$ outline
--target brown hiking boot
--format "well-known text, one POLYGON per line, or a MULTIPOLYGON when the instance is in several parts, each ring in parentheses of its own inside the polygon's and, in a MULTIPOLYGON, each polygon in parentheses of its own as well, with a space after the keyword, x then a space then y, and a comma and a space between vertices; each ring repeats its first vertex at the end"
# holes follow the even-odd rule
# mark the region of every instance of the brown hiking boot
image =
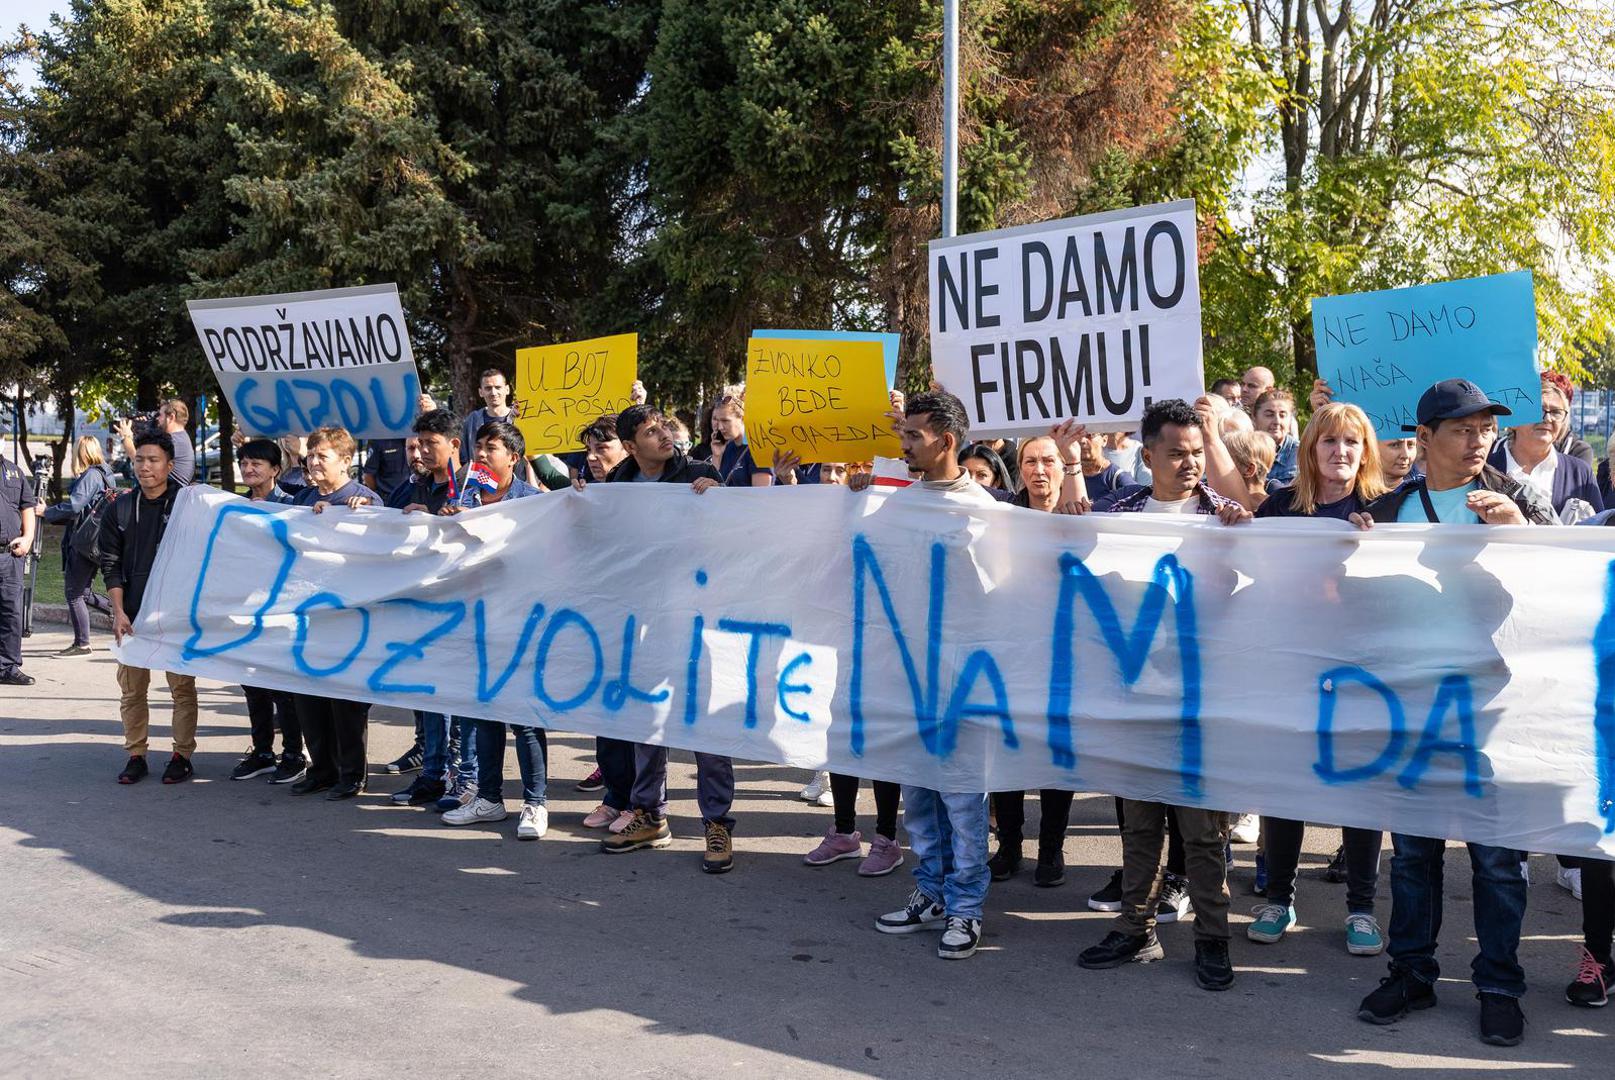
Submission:
POLYGON ((721 823, 709 821, 705 823, 706 843, 702 864, 703 871, 710 874, 720 874, 729 871, 733 865, 732 837, 728 828, 721 823))
POLYGON ((609 835, 601 841, 601 851, 608 853, 623 853, 647 847, 654 848, 665 848, 671 844, 672 836, 669 824, 665 818, 656 818, 650 811, 637 807, 633 812, 633 820, 623 831, 609 835))

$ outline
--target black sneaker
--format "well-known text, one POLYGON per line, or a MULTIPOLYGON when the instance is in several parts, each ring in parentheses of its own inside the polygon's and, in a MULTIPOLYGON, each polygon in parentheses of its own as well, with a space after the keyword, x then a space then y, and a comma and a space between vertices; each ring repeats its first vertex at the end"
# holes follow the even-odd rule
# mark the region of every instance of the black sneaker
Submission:
POLYGON ((307 768, 306 760, 300 755, 293 756, 283 753, 278 760, 275 770, 268 780, 268 784, 277 785, 293 784, 304 778, 307 768))
POLYGON ((1393 967, 1390 975, 1381 979, 1379 987, 1364 998, 1359 1007, 1358 1016, 1364 1021, 1379 1025, 1391 1024, 1405 1017, 1409 1012, 1433 1007, 1438 1003, 1433 986, 1418 979, 1406 972, 1393 967))
POLYGON ((273 753, 262 753, 253 751, 232 770, 231 779, 239 781, 253 778, 273 772, 277 766, 277 761, 273 753))
POLYGON ((944 932, 938 947, 938 957, 945 959, 963 959, 973 955, 978 946, 981 932, 981 920, 955 916, 947 916, 945 922, 944 932))
POLYGON ((290 785, 288 790, 291 795, 298 796, 309 795, 328 790, 334 787, 336 782, 334 779, 326 779, 305 772, 304 777, 300 780, 290 785))
POLYGON ((1130 936, 1119 931, 1111 931, 1100 943, 1085 950, 1077 957, 1079 966, 1089 969, 1110 969, 1130 962, 1147 963, 1164 958, 1164 951, 1153 931, 1137 936, 1130 936))
POLYGON ((416 777, 407 788, 394 793, 390 797, 390 801, 396 805, 420 806, 435 803, 447 793, 445 780, 428 778, 422 775, 416 777))
POLYGON ((1483 991, 1476 994, 1481 1006, 1480 1029, 1482 1042, 1498 1046, 1516 1046, 1523 1040, 1525 1019, 1517 998, 1503 994, 1483 991))
POLYGON ((909 896, 903 909, 878 916, 876 929, 887 934, 906 934, 926 930, 944 930, 945 910, 941 904, 917 888, 909 896))
POLYGON ((420 771, 423 765, 423 749, 418 745, 413 747, 398 758, 384 766, 386 773, 394 775, 406 774, 420 771))
POLYGON ((1022 860, 1022 851, 1019 843, 1011 845, 1001 842, 999 848, 990 858, 987 865, 993 882, 999 882, 1007 880, 1017 872, 1022 860))
POLYGON ((191 777, 193 773, 193 769, 189 760, 176 752, 172 756, 162 775, 161 782, 166 785, 171 785, 179 783, 191 777))
POLYGON ((1158 899, 1157 923, 1172 923, 1187 917, 1191 909, 1187 880, 1179 875, 1168 873, 1164 876, 1158 899))
POLYGON ((1065 882, 1065 868, 1062 856, 1054 856, 1051 860, 1039 859, 1034 872, 1033 885, 1046 888, 1059 886, 1065 882))
POLYGON ((1577 975, 1566 989, 1566 1000, 1573 1005, 1592 1008, 1603 1008, 1608 1002, 1607 990, 1615 981, 1615 969, 1609 962, 1599 960, 1583 946, 1580 950, 1577 975))
POLYGON ((1118 869, 1112 875, 1107 885, 1090 896, 1087 902, 1088 908, 1095 911, 1116 912, 1121 910, 1123 894, 1122 887, 1122 871, 1118 869))
POLYGON ((590 793, 604 790, 603 772, 597 767, 574 787, 576 791, 590 793))
POLYGON ((1207 939, 1195 941, 1195 981, 1199 988, 1210 991, 1221 991, 1229 989, 1234 984, 1234 971, 1229 954, 1228 941, 1207 939))
POLYGON ((1342 843, 1332 856, 1323 874, 1324 880, 1328 882, 1338 884, 1346 881, 1346 873, 1344 845, 1342 843))
POLYGON ((135 755, 130 757, 124 769, 118 774, 117 781, 120 785, 128 785, 136 783, 148 775, 149 769, 145 757, 141 755, 135 755))

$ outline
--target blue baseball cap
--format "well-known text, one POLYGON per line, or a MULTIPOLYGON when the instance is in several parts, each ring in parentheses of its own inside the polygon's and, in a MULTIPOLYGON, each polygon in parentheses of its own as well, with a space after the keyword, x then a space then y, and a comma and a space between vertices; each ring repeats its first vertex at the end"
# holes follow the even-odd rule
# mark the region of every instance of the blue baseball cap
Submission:
POLYGON ((1498 416, 1512 415, 1512 410, 1490 400, 1476 384, 1464 379, 1448 379, 1434 384, 1421 395, 1416 409, 1417 425, 1401 425, 1403 432, 1415 432, 1418 426, 1428 426, 1433 422, 1465 417, 1483 412, 1489 412, 1498 416))

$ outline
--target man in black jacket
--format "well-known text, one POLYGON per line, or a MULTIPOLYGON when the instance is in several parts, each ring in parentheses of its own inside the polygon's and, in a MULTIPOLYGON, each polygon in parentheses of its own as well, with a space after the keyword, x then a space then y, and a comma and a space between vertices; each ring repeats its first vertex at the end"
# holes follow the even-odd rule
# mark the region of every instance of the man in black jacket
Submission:
MULTIPOLYGON (((598 752, 605 781, 619 796, 627 786, 629 811, 613 822, 601 849, 608 853, 622 853, 646 847, 668 847, 672 834, 664 813, 666 784, 667 748, 602 739, 598 752)), ((709 462, 694 461, 677 449, 663 414, 648 405, 632 405, 617 416, 616 433, 629 456, 608 474, 606 482, 687 484, 699 491, 721 484, 718 472, 709 462)), ((723 873, 732 868, 732 832, 735 820, 729 815, 734 793, 733 768, 730 757, 696 752, 698 798, 707 840, 701 868, 708 873, 723 873)))
POLYGON ((1435 384, 1421 396, 1417 409, 1417 425, 1403 428, 1416 434, 1426 475, 1376 500, 1366 509, 1375 522, 1556 525, 1560 523, 1550 504, 1538 494, 1486 463, 1498 436, 1497 416, 1511 415, 1511 410, 1489 400, 1480 388, 1468 380, 1451 379, 1435 384))
MULTIPOLYGON (((1508 408, 1490 401, 1476 384, 1454 378, 1435 384, 1421 396, 1417 409, 1417 437, 1426 475, 1369 504, 1365 512, 1375 522, 1511 525, 1559 523, 1550 505, 1536 492, 1485 463, 1498 434, 1497 417, 1511 415, 1508 408)), ((1394 833, 1391 877, 1393 905, 1388 931, 1389 975, 1360 1003, 1358 1017, 1372 1024, 1389 1024, 1436 1004, 1437 939, 1442 919, 1443 870, 1446 839, 1394 833)), ((1528 894, 1518 851, 1471 842, 1467 846, 1473 870, 1472 891, 1478 955, 1471 966, 1480 1006, 1481 1040, 1493 1045, 1512 1046, 1522 1041, 1525 1021, 1519 1002, 1527 986, 1517 953, 1528 894)), ((1486 640, 1495 627, 1483 620, 1479 629, 1486 640)))
MULTIPOLYGON (((113 607, 114 634, 118 642, 131 633, 181 482, 170 475, 174 460, 174 441, 166 431, 144 431, 134 439, 133 469, 140 491, 113 502, 102 523, 99 544, 101 567, 113 607)), ((121 692, 120 713, 129 760, 117 779, 120 784, 135 784, 147 774, 146 754, 149 718, 147 698, 151 671, 118 663, 117 680, 121 692)), ((167 680, 173 702, 172 725, 173 753, 161 779, 164 784, 176 784, 193 775, 190 758, 195 749, 198 711, 195 677, 168 671, 167 680)))

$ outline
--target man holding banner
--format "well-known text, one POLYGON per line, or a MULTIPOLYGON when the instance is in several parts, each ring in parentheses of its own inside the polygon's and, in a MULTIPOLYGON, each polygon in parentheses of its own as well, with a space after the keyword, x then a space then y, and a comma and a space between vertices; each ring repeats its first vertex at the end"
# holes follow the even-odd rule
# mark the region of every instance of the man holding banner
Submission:
MULTIPOLYGON (((1497 417, 1511 415, 1510 408, 1493 402, 1474 382, 1449 378, 1427 389, 1418 401, 1416 432, 1427 475, 1377 500, 1368 510, 1375 522, 1470 524, 1558 524, 1552 510, 1537 493, 1485 464, 1497 435, 1497 417)), ((1389 930, 1390 973, 1359 1006, 1359 1018, 1381 1026, 1437 1004, 1434 987, 1440 970, 1435 954, 1442 918, 1444 839, 1393 833, 1392 886, 1393 907, 1389 930)), ((1471 966, 1481 1008, 1481 1039, 1493 1045, 1512 1046, 1523 1040, 1524 1018, 1518 1002, 1527 987, 1517 954, 1527 894, 1518 850, 1469 842, 1473 879, 1475 927, 1479 951, 1471 966)), ((1452 574, 1469 572, 1471 568, 1457 567, 1452 574)))
MULTIPOLYGON (((883 933, 901 935, 927 930, 942 930, 937 955, 944 959, 965 959, 977 951, 982 931, 983 906, 990 881, 988 862, 988 796, 986 792, 945 792, 904 783, 902 790, 905 825, 917 864, 914 870, 916 885, 903 908, 878 916, 875 929, 883 933)), ((918 394, 906 402, 899 432, 905 463, 920 474, 921 480, 899 491, 971 506, 995 506, 998 502, 963 470, 957 460, 958 451, 968 438, 969 424, 962 401, 950 393, 941 391, 918 394)))

